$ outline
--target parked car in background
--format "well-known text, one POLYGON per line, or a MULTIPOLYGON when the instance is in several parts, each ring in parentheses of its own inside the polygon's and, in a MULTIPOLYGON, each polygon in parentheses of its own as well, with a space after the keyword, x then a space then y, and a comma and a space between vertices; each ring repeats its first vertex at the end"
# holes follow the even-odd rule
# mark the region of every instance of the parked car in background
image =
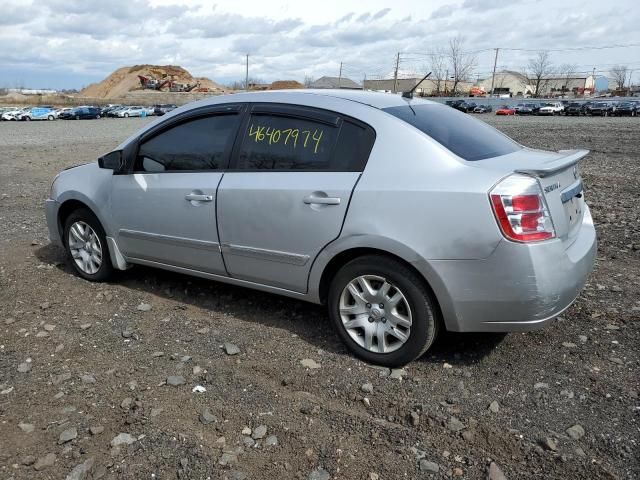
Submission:
POLYGON ((514 108, 516 114, 521 115, 531 115, 535 113, 539 108, 538 106, 536 109, 536 104, 528 103, 520 103, 522 104, 517 104, 514 108))
POLYGON ((14 108, 6 111, 2 114, 1 119, 5 121, 15 121, 19 120, 20 115, 22 114, 23 110, 22 108, 14 108))
POLYGON ((129 106, 131 107, 126 107, 117 111, 116 115, 121 118, 136 117, 146 116, 147 112, 146 108, 141 106, 129 106))
POLYGON ((633 102, 628 101, 626 102, 622 102, 616 106, 615 111, 613 112, 615 116, 636 116, 640 111, 640 104, 633 102))
POLYGON ((564 108, 564 112, 566 116, 580 116, 582 113, 583 107, 581 103, 577 102, 571 102, 564 108))
POLYGON ((68 120, 73 119, 77 120, 86 119, 100 119, 101 115, 100 109, 95 107, 77 107, 68 112, 64 112, 59 115, 59 118, 68 120))
POLYGON ((516 115, 516 111, 513 107, 506 105, 504 105, 496 109, 496 115, 516 115))
POLYGON ((42 107, 34 107, 26 110, 22 112, 19 116, 19 120, 23 121, 40 120, 49 120, 51 121, 57 118, 54 111, 53 107, 49 106, 42 107))
POLYGON ((478 105, 474 102, 469 102, 463 101, 453 107, 455 108, 455 109, 465 113, 469 113, 474 111, 474 110, 478 105))
POLYGON ((439 330, 466 332, 526 331, 544 326, 572 304, 586 282, 596 256, 596 234, 577 164, 589 153, 585 150, 543 151, 523 147, 484 122, 434 102, 366 91, 308 91, 249 93, 204 99, 151 123, 96 162, 64 170, 54 179, 45 208, 50 240, 65 249, 73 269, 85 280, 106 281, 114 271, 137 264, 156 267, 327 305, 329 317, 346 346, 366 361, 396 368, 419 357, 432 346, 439 330))
POLYGON ((120 105, 109 105, 107 106, 102 108, 101 111, 101 116, 105 117, 109 116, 109 113, 117 109, 123 107, 120 105))
POLYGON ((611 102, 598 102, 591 105, 589 109, 589 115, 594 116, 603 116, 605 117, 614 114, 615 110, 615 105, 611 102))
POLYGON ((487 113, 492 111, 492 107, 489 105, 479 105, 475 107, 473 111, 475 113, 487 113))
POLYGON ((564 111, 564 107, 561 102, 548 102, 541 105, 537 113, 539 115, 560 115, 564 111))
POLYGON ((54 110, 54 116, 55 114, 56 118, 60 118, 61 113, 69 112, 74 109, 70 107, 66 107, 64 108, 59 108, 54 110))
POLYGON ((587 101, 582 104, 582 115, 589 115, 590 113, 591 108, 594 104, 596 102, 591 101, 587 101))
POLYGON ((178 107, 174 104, 158 104, 160 105, 155 105, 154 110, 154 114, 158 116, 161 116, 177 108, 178 107))
POLYGON ((118 117, 118 113, 123 110, 129 107, 127 106, 120 106, 114 108, 107 113, 107 117, 118 117))

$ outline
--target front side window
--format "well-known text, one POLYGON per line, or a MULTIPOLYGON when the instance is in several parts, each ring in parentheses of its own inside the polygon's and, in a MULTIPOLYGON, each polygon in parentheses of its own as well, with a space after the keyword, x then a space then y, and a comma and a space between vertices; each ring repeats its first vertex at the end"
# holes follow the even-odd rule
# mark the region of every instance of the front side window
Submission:
POLYGON ((468 161, 475 161, 508 154, 523 148, 512 140, 484 122, 473 118, 468 115, 442 105, 432 104, 421 104, 385 108, 384 111, 406 122, 424 133, 456 155, 468 161))
POLYGON ((241 138, 241 145, 236 168, 246 170, 329 170, 339 127, 311 120, 272 114, 251 114, 241 138))
POLYGON ((226 114, 199 118, 181 123, 155 136, 141 144, 136 161, 135 170, 149 172, 206 170, 216 170, 224 168, 228 150, 236 132, 239 119, 239 114, 226 114))

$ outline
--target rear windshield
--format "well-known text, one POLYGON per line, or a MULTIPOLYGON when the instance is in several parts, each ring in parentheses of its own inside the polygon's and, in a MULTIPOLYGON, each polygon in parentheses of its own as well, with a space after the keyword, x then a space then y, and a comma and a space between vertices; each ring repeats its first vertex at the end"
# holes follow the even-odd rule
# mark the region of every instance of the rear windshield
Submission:
POLYGON ((505 155, 520 150, 521 146, 484 122, 444 105, 423 105, 407 106, 385 108, 384 111, 408 123, 423 132, 458 156, 468 161, 475 161, 505 155))

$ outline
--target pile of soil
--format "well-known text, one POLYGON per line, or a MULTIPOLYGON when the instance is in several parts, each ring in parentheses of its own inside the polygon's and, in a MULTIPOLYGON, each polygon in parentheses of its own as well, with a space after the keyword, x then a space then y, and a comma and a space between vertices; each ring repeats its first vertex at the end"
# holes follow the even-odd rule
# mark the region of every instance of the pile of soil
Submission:
POLYGON ((304 85, 294 80, 281 80, 279 81, 275 81, 270 85, 269 90, 297 89, 301 89, 304 88, 304 85))
POLYGON ((224 88, 207 78, 203 77, 195 78, 185 69, 179 66, 168 65, 162 66, 149 65, 145 64, 119 68, 99 83, 89 85, 80 92, 80 95, 84 97, 107 98, 117 98, 122 97, 131 91, 141 89, 139 76, 143 76, 150 77, 161 80, 170 79, 178 83, 192 84, 196 83, 199 84, 198 91, 205 91, 223 92, 224 88))

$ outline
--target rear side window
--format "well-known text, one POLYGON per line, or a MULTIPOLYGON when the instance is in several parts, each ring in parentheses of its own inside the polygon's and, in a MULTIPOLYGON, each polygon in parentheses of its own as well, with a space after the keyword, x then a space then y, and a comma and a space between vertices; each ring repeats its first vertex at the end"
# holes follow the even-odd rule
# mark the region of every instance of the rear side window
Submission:
POLYGON ((259 114, 254 114, 250 117, 243 134, 236 168, 246 170, 328 170, 331 164, 333 151, 338 135, 338 127, 315 121, 281 115, 259 114))
POLYGON ((443 105, 422 105, 410 106, 388 107, 384 111, 403 120, 426 134, 458 156, 468 161, 475 161, 508 154, 521 149, 521 146, 481 120, 475 119, 468 115, 443 105))
POLYGON ((236 132, 240 116, 236 114, 227 114, 200 118, 187 121, 162 132, 141 144, 136 161, 136 171, 154 172, 175 171, 214 170, 224 168, 229 148, 236 132))

